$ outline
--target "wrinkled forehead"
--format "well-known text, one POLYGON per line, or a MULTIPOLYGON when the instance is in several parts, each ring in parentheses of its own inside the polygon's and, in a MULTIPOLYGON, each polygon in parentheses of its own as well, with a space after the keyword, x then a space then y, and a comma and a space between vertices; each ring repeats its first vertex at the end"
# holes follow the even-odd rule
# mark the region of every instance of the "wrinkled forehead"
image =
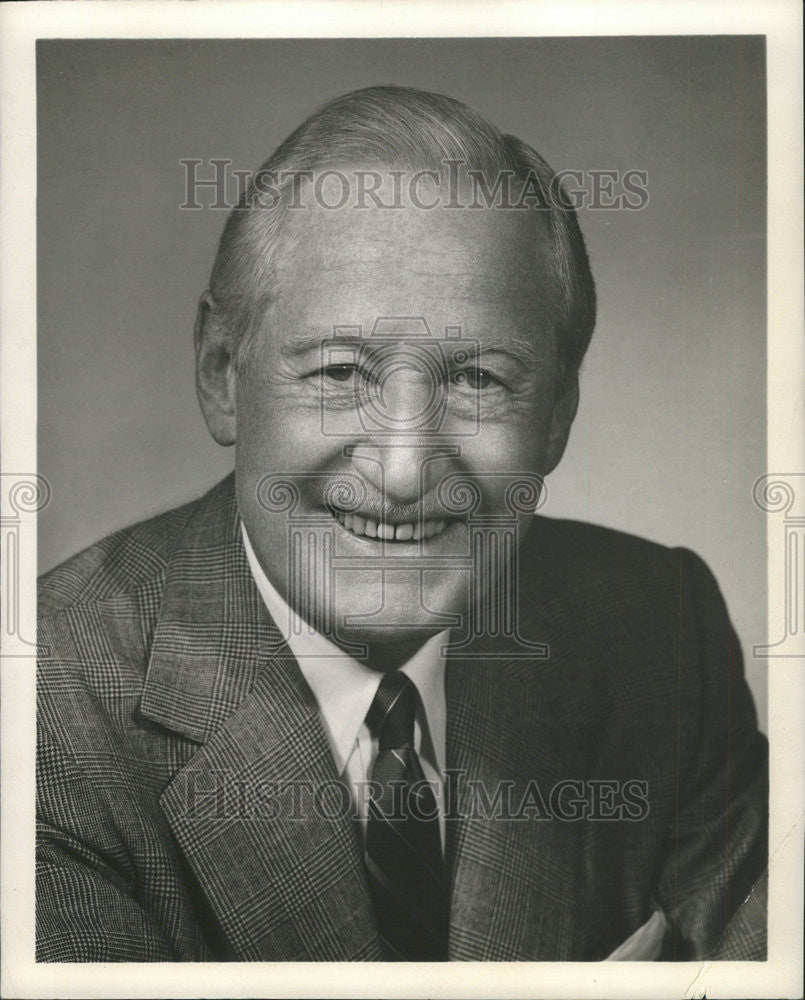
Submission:
POLYGON ((278 298, 317 298, 316 291, 359 295, 365 308, 390 313, 422 312, 440 304, 450 313, 449 303, 455 303, 456 320, 474 305, 487 310, 497 307, 548 316, 557 297, 548 221, 543 210, 473 205, 466 192, 447 197, 443 183, 420 172, 412 188, 414 174, 373 172, 368 181, 360 171, 346 168, 313 178, 287 206, 277 253, 278 298), (374 184, 369 198, 366 185, 374 184))

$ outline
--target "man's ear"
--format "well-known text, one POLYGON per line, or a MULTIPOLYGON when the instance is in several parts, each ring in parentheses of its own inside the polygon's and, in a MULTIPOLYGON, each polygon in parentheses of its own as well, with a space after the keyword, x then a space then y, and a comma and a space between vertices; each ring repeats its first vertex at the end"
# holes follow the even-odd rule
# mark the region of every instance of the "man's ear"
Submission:
POLYGON ((202 412, 209 430, 216 442, 225 446, 234 444, 236 437, 236 409, 235 374, 228 333, 221 319, 216 303, 209 291, 205 291, 200 298, 194 331, 194 339, 196 359, 196 389, 202 412))
POLYGON ((553 410, 546 455, 547 462, 546 475, 555 469, 563 455, 569 436, 571 426, 577 411, 579 400, 578 379, 575 375, 572 379, 566 381, 558 391, 553 410))

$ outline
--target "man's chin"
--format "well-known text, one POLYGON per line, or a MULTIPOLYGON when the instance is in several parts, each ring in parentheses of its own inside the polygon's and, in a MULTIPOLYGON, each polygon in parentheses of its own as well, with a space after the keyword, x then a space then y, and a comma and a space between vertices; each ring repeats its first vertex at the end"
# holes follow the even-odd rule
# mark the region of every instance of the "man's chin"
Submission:
POLYGON ((419 617, 413 614, 403 616, 398 614, 386 616, 381 613, 367 616, 366 612, 336 616, 332 639, 346 649, 361 647, 376 649, 388 647, 410 647, 415 650, 433 636, 460 623, 460 616, 445 614, 425 614, 420 611, 419 617))
POLYGON ((443 627, 421 627, 411 626, 404 628, 394 624, 383 626, 375 626, 368 628, 364 626, 342 627, 333 638, 351 656, 375 670, 384 671, 396 669, 404 665, 429 639, 443 631, 443 627))
POLYGON ((387 657, 393 647, 410 650, 410 655, 431 637, 449 628, 460 626, 466 607, 466 595, 462 592, 456 593, 444 592, 452 588, 423 585, 419 574, 380 574, 374 572, 365 574, 350 587, 345 579, 340 594, 337 586, 332 618, 332 638, 339 646, 363 659, 370 654, 365 650, 375 650, 387 657))

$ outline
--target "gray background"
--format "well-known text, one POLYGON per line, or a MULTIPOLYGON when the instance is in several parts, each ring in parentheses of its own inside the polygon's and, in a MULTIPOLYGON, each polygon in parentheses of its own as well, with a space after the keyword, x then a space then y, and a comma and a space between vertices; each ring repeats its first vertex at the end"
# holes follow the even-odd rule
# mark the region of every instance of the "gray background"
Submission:
POLYGON ((747 658, 747 671, 763 721, 766 714, 765 661, 752 660, 751 647, 766 637, 765 517, 751 503, 752 483, 765 470, 765 68, 763 40, 755 37, 639 38, 176 41, 38 41, 38 471, 52 483, 53 501, 39 516, 39 567, 44 570, 113 529, 193 497, 231 470, 233 453, 211 442, 198 411, 193 388, 192 328, 198 296, 205 286, 226 212, 182 210, 186 158, 233 160, 234 169, 254 169, 298 123, 327 98, 354 88, 390 81, 441 91, 469 103, 537 148, 556 169, 647 171, 650 201, 642 211, 580 211, 600 298, 599 322, 583 373, 581 405, 564 461, 550 480, 546 515, 590 520, 700 552, 721 583, 747 658))

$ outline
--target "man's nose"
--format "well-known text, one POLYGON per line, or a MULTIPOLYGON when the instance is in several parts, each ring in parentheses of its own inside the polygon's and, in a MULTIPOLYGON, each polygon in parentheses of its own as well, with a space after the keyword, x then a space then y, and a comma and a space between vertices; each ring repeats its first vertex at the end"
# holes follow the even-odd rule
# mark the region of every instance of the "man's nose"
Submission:
POLYGON ((436 471, 435 466, 442 463, 434 460, 441 454, 446 456, 444 436, 440 433, 446 388, 414 369, 402 366, 384 379, 371 403, 362 410, 364 437, 352 450, 352 460, 354 468, 389 501, 398 504, 414 503, 431 488, 436 471))
POLYGON ((400 505, 416 503, 429 487, 428 481, 432 478, 428 473, 431 462, 427 462, 430 450, 426 441, 417 445, 412 440, 397 439, 379 444, 362 443, 356 446, 352 453, 353 466, 367 482, 371 484, 386 501, 400 505))

